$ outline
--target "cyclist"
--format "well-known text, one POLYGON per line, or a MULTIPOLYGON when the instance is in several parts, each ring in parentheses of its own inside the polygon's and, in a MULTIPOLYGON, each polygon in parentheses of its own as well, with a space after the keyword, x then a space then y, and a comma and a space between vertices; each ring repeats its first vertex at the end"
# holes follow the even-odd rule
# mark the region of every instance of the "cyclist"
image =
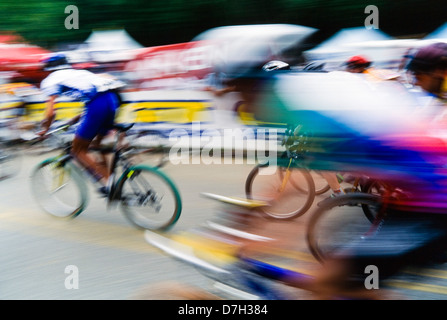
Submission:
POLYGON ((441 43, 436 43, 423 47, 417 51, 408 64, 407 69, 413 76, 415 80, 413 85, 420 87, 430 103, 440 102, 445 102, 447 87, 446 77, 447 63, 447 43, 439 42, 441 43))
MULTIPOLYGON (((387 210, 387 215, 374 235, 349 244, 326 262, 322 269, 315 278, 304 281, 288 276, 282 280, 290 285, 318 292, 324 299, 345 296, 365 298, 384 298, 379 290, 369 290, 365 287, 366 267, 375 266, 379 272, 379 281, 383 281, 409 265, 418 266, 434 263, 445 262, 445 252, 447 248, 447 209, 444 198, 447 194, 445 164, 442 160, 447 160, 447 146, 441 143, 433 150, 425 150, 424 140, 420 140, 421 146, 414 146, 393 153, 392 162, 403 163, 406 169, 415 174, 405 187, 410 191, 410 197, 391 204, 387 210)), ((445 103, 445 86, 447 79, 447 44, 436 43, 422 48, 413 56, 408 68, 416 77, 418 85, 432 98, 445 103)), ((389 149, 379 149, 387 156, 389 149)), ((399 176, 395 178, 402 185, 405 181, 399 180, 399 176)), ((430 138, 429 132, 426 138, 430 138)))
POLYGON ((365 73, 371 66, 372 62, 368 59, 365 57, 357 55, 350 58, 345 62, 346 71, 353 73, 365 73))
POLYGON ((389 70, 381 69, 377 69, 372 67, 372 62, 366 57, 359 55, 349 58, 344 64, 346 72, 364 74, 368 76, 372 80, 380 81, 385 80, 394 80, 398 79, 400 75, 396 73, 389 70))
POLYGON ((95 74, 86 70, 73 69, 63 54, 52 54, 44 60, 44 70, 51 72, 41 83, 40 87, 42 91, 48 98, 45 113, 45 118, 42 124, 43 130, 38 134, 43 135, 47 132, 55 118, 55 106, 56 100, 59 96, 64 95, 83 102, 85 106, 83 114, 77 116, 72 122, 76 122, 81 118, 81 122, 76 130, 72 145, 72 153, 85 167, 93 173, 102 186, 98 191, 103 194, 107 194, 107 183, 109 176, 109 170, 106 163, 102 162, 98 162, 88 154, 89 146, 96 137, 95 143, 99 145, 104 137, 113 126, 116 112, 120 105, 119 101, 119 97, 116 90, 122 87, 122 83, 111 78, 95 74))
MULTIPOLYGON (((328 171, 320 171, 320 175, 325 179, 329 186, 332 192, 331 197, 330 195, 331 198, 339 196, 345 194, 345 193, 340 183, 340 180, 336 172, 328 171)), ((303 67, 303 71, 308 72, 328 72, 324 70, 325 64, 325 63, 315 61, 311 61, 313 62, 308 63, 303 67)))

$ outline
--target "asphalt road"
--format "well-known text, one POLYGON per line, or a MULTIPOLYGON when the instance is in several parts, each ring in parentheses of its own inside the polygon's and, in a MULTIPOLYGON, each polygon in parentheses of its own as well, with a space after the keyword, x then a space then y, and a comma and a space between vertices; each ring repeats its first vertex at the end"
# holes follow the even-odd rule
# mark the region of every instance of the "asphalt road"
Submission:
MULTIPOLYGON (((166 255, 146 242, 143 231, 135 229, 125 218, 117 208, 107 209, 104 200, 96 197, 93 192, 87 209, 73 221, 58 220, 40 211, 31 194, 29 176, 33 166, 49 155, 25 156, 18 175, 0 182, 0 241, 1 245, 0 264, 0 300, 14 299, 25 300, 44 299, 66 300, 70 299, 83 300, 99 299, 110 300, 137 299, 168 299, 164 284, 171 283, 208 288, 211 281, 196 270, 166 255)), ((167 235, 185 234, 189 231, 210 221, 220 220, 219 204, 202 196, 202 192, 233 196, 243 196, 245 179, 253 165, 246 160, 243 164, 188 164, 174 165, 170 163, 163 169, 175 182, 179 188, 183 201, 183 211, 180 219, 167 235)), ((392 284, 391 288, 408 299, 447 299, 447 266, 440 266, 436 269, 423 270, 417 274, 406 273, 392 284)), ((274 245, 286 249, 288 244, 302 241, 300 231, 305 223, 305 216, 291 222, 273 222, 258 216, 250 224, 251 232, 277 239, 274 245)), ((292 258, 308 260, 310 255, 302 245, 302 252, 296 253, 292 258)))

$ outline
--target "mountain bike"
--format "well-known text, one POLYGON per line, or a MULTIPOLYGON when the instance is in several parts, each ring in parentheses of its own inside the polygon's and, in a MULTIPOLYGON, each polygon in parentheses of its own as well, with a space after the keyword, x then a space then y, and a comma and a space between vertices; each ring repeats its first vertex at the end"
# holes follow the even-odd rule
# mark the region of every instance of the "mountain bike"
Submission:
POLYGON ((249 199, 256 199, 268 201, 272 204, 263 208, 259 211, 269 218, 288 220, 297 218, 307 212, 312 205, 316 195, 314 181, 309 171, 305 168, 292 167, 294 159, 290 159, 288 166, 272 166, 268 163, 256 165, 251 171, 247 177, 245 184, 246 197, 249 199))
MULTIPOLYGON (((282 143, 287 150, 277 159, 277 164, 273 165, 269 163, 257 164, 248 175, 245 182, 245 191, 247 199, 259 199, 271 201, 271 206, 262 208, 261 212, 270 218, 287 220, 294 219, 301 216, 311 208, 316 196, 321 195, 329 191, 330 187, 319 171, 308 169, 306 156, 311 148, 312 140, 310 133, 304 132, 299 124, 297 127, 289 125, 282 143)), ((374 192, 379 184, 371 182, 368 177, 361 175, 354 176, 338 172, 336 175, 339 183, 345 182, 347 186, 343 189, 345 193, 360 192, 374 192)), ((367 217, 373 217, 373 212, 365 205, 364 212, 367 217)))
POLYGON ((288 220, 296 218, 304 214, 312 205, 317 192, 314 180, 310 172, 304 165, 304 158, 307 151, 308 143, 308 136, 304 134, 299 133, 301 127, 299 126, 293 129, 292 126, 288 126, 282 144, 285 146, 286 150, 277 160, 275 164, 269 162, 257 165, 251 170, 246 179, 245 186, 245 191, 247 199, 256 199, 270 201, 270 206, 261 208, 260 212, 271 218, 288 220))
MULTIPOLYGON (((101 196, 106 198, 108 207, 119 204, 123 214, 133 225, 140 229, 161 230, 167 229, 175 224, 179 218, 182 210, 182 203, 180 194, 177 187, 166 174, 156 167, 134 162, 135 157, 145 152, 130 146, 120 147, 123 138, 132 125, 115 124, 114 128, 116 132, 114 142, 111 147, 101 148, 92 151, 112 154, 110 169, 111 174, 108 183, 108 193, 101 196)), ((31 176, 31 188, 36 201, 44 211, 55 217, 64 218, 75 218, 86 209, 89 197, 88 186, 86 181, 90 180, 96 188, 96 180, 93 173, 84 167, 71 153, 71 139, 64 138, 62 134, 73 124, 64 124, 46 134, 57 137, 62 147, 59 155, 47 159, 38 164, 34 169, 31 176)))

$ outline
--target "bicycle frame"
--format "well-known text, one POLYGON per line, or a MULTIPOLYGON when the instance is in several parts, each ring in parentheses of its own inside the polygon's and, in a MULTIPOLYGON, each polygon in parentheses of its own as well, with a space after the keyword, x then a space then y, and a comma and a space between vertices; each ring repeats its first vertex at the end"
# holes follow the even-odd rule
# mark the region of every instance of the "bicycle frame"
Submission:
MULTIPOLYGON (((119 145, 125 135, 125 131, 119 130, 115 134, 115 139, 112 147, 93 147, 88 150, 104 154, 109 153, 113 153, 111 163, 109 168, 110 172, 109 184, 110 190, 107 200, 108 204, 121 199, 121 195, 116 190, 116 186, 120 183, 116 179, 116 172, 120 162, 123 162, 123 174, 132 164, 128 161, 124 161, 123 152, 120 148, 119 145)), ((80 176, 87 176, 95 182, 98 180, 94 172, 75 157, 71 152, 71 142, 69 143, 64 142, 55 134, 68 129, 72 125, 68 124, 59 127, 49 132, 47 134, 56 136, 63 149, 62 153, 56 157, 52 158, 62 165, 69 161, 70 161, 76 165, 71 168, 75 168, 78 172, 80 176)), ((59 179, 63 179, 62 175, 59 179)))

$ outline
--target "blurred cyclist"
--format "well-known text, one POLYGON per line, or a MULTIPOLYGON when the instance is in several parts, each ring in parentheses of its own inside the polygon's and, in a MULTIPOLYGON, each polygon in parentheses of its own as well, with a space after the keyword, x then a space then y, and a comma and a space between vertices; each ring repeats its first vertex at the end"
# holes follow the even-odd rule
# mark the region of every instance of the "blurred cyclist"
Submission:
POLYGON ((45 65, 44 70, 52 72, 41 82, 41 89, 48 98, 47 105, 45 112, 45 118, 42 124, 43 130, 38 134, 43 135, 47 132, 55 118, 55 103, 57 98, 62 95, 84 102, 84 113, 76 117, 72 122, 75 122, 81 119, 81 123, 76 130, 72 145, 72 153, 87 169, 91 170, 94 175, 103 186, 98 190, 100 193, 107 194, 107 183, 109 176, 109 171, 106 163, 98 162, 88 154, 88 150, 93 140, 99 145, 104 136, 109 132, 114 123, 116 111, 120 105, 116 90, 123 85, 119 82, 90 72, 86 70, 73 69, 63 54, 53 54, 44 60, 45 65))
MULTIPOLYGON (((338 196, 345 194, 345 193, 340 183, 340 180, 336 172, 326 171, 319 171, 320 175, 325 179, 332 191, 331 198, 338 196)), ((325 63, 314 61, 308 63, 304 66, 302 70, 306 72, 326 72, 324 68, 325 67, 325 63)))
POLYGON ((447 73, 447 43, 439 42, 441 43, 435 43, 421 48, 416 53, 406 68, 414 75, 415 80, 414 84, 422 88, 423 90, 434 98, 441 99, 445 99, 445 97, 447 86, 446 81, 447 73))
MULTIPOLYGON (((315 278, 310 278, 305 280, 287 277, 282 280, 287 284, 316 292, 323 298, 351 297, 364 298, 384 298, 380 290, 368 290, 365 286, 365 280, 369 274, 365 271, 368 266, 377 267, 380 284, 407 266, 426 266, 432 263, 442 263, 446 261, 447 239, 447 207, 445 203, 447 192, 445 165, 447 160, 447 146, 441 142, 434 151, 435 157, 428 151, 417 152, 419 145, 413 149, 417 151, 412 154, 412 145, 405 150, 379 149, 384 151, 385 159, 391 155, 391 162, 403 161, 415 175, 412 181, 399 181, 400 185, 412 191, 408 198, 395 202, 391 202, 386 209, 387 214, 374 234, 347 244, 327 261, 315 278), (413 162, 415 155, 419 162, 413 162), (415 183, 420 180, 421 184, 415 183)), ((447 44, 438 43, 421 48, 412 58, 408 68, 416 78, 416 83, 432 98, 445 103, 445 84, 447 80, 447 44)))
POLYGON ((345 62, 346 71, 353 73, 363 73, 367 71, 371 66, 372 63, 366 58, 362 56, 353 56, 345 62))
POLYGON ((446 111, 447 102, 447 43, 435 43, 430 45, 422 47, 416 52, 407 66, 407 71, 414 77, 413 84, 416 88, 420 88, 421 92, 416 92, 420 107, 416 112, 421 117, 432 119, 431 124, 433 125, 432 132, 436 130, 447 131, 447 109, 446 111))
POLYGON ((372 66, 372 62, 366 57, 359 55, 349 58, 344 64, 346 72, 364 74, 368 76, 372 80, 380 81, 387 80, 397 80, 401 74, 389 70, 381 69, 377 69, 372 66))

